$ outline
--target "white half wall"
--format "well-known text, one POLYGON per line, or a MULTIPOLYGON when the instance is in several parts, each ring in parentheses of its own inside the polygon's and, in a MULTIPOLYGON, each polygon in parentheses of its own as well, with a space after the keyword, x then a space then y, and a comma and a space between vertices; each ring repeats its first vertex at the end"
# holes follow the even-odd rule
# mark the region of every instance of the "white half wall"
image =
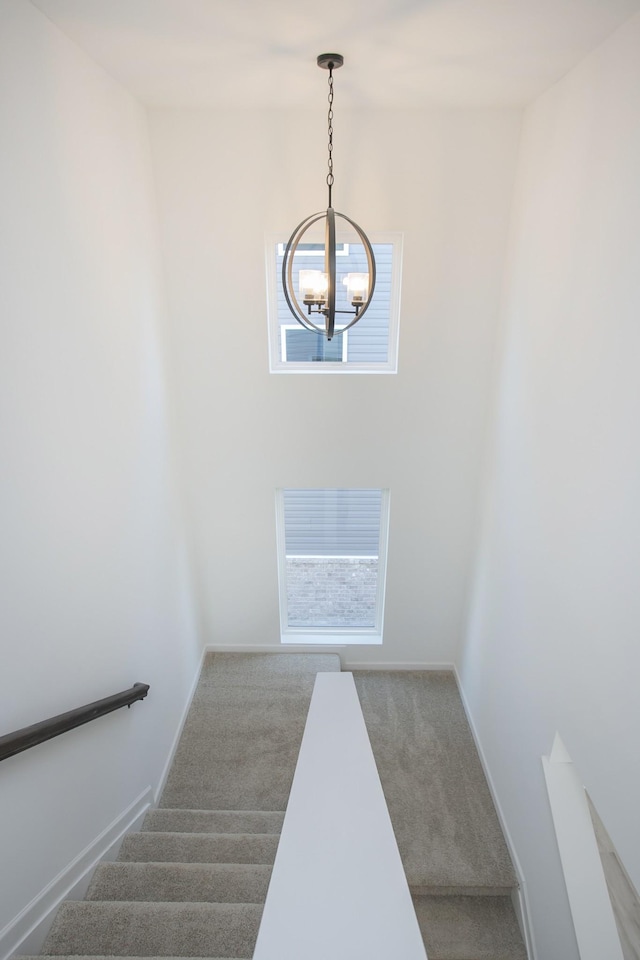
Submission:
POLYGON ((640 633, 640 508, 639 377, 640 329, 640 16, 634 17, 526 111, 519 165, 505 299, 506 334, 487 481, 487 492, 468 634, 460 659, 460 678, 527 883, 540 960, 574 960, 578 955, 540 761, 558 730, 636 886, 640 886, 640 767, 638 763, 640 633))
POLYGON ((578 773, 557 734, 550 755, 541 758, 571 912, 580 960, 601 960, 604 956, 611 960, 624 960, 622 948, 586 794, 578 773))
POLYGON ((3 734, 122 690, 138 680, 152 685, 148 699, 12 758, 0 764, 0 931, 150 787, 157 785, 199 661, 187 559, 174 487, 162 353, 164 302, 145 115, 138 104, 25 0, 3 0, 0 11, 0 270, 2 346, 0 353, 1 536, 0 671, 0 730, 3 734))
POLYGON ((352 675, 348 673, 321 673, 317 674, 254 953, 255 960, 321 960, 352 960, 356 957, 385 960, 395 956, 404 960, 428 960, 352 675))
POLYGON ((390 489, 390 529, 383 647, 358 647, 358 661, 403 664, 452 662, 462 633, 477 517, 481 454, 491 379, 509 211, 521 117, 520 110, 336 110, 334 203, 369 231, 400 231, 405 235, 398 375, 362 376, 269 375, 264 235, 280 231, 285 241, 296 224, 326 203, 326 142, 324 90, 320 88, 316 110, 153 110, 150 119, 172 321, 172 353, 175 358, 181 460, 185 468, 186 507, 195 551, 207 644, 220 645, 279 644, 275 490, 280 487, 374 487, 390 489))

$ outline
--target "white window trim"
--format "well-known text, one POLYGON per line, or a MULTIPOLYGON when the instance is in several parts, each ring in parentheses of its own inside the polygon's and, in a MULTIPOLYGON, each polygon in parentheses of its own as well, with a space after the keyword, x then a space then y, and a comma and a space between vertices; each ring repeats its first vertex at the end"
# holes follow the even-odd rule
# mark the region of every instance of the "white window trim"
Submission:
POLYGON ((380 541, 378 559, 378 572, 374 624, 374 627, 347 628, 307 627, 309 628, 289 627, 287 623, 287 600, 285 536, 284 495, 283 488, 276 489, 276 533, 278 574, 281 644, 321 645, 382 645, 383 634, 389 528, 390 493, 388 489, 381 489, 380 524, 380 541))
POLYGON ((273 254, 275 246, 281 244, 282 233, 270 233, 265 236, 266 272, 267 280, 267 316, 270 372, 280 374, 342 375, 367 374, 396 374, 398 369, 399 323, 401 304, 401 285, 403 250, 403 234, 399 232, 377 232, 368 235, 372 244, 392 244, 394 248, 391 279, 392 294, 390 308, 388 342, 388 359, 386 363, 337 363, 283 362, 281 358, 278 331, 278 285, 280 281, 276 267, 276 259, 273 254))
MULTIPOLYGON (((342 354, 341 361, 332 361, 335 362, 346 362, 348 357, 348 331, 340 335, 342 339, 342 354)), ((283 363, 287 363, 286 351, 287 353, 286 336, 281 336, 280 340, 281 348, 281 359, 283 363)), ((292 324, 283 324, 280 328, 281 331, 294 330, 300 330, 304 329, 301 324, 294 323, 292 324)), ((305 366, 310 361, 304 361, 305 366)), ((292 365, 290 361, 288 365, 292 365)), ((302 362, 298 365, 302 365, 302 362)))

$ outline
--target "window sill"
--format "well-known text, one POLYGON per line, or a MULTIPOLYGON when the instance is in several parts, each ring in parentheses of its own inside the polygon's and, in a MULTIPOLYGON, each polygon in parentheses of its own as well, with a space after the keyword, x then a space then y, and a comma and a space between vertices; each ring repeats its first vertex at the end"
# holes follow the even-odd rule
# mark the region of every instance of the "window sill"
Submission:
POLYGON ((360 375, 365 374, 382 375, 397 374, 397 366, 386 364, 379 364, 375 366, 365 364, 330 362, 303 362, 297 363, 293 362, 281 363, 281 362, 270 367, 270 373, 291 375, 291 374, 336 375, 360 375))
POLYGON ((342 646, 347 645, 382 645, 382 634, 376 630, 369 632, 363 630, 350 632, 344 631, 310 631, 300 632, 282 632, 281 637, 281 644, 342 646))

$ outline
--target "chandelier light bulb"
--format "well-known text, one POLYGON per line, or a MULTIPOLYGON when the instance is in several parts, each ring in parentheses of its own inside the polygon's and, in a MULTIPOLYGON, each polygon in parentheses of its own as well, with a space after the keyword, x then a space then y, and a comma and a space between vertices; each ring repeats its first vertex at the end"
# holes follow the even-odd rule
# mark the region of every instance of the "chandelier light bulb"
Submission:
POLYGON ((369 276, 368 273, 350 273, 342 280, 347 289, 347 297, 354 306, 358 304, 362 305, 367 299, 369 276))
POLYGON ((325 303, 327 298, 328 282, 328 275, 319 270, 308 269, 299 271, 299 293, 302 298, 305 305, 316 303, 325 303))

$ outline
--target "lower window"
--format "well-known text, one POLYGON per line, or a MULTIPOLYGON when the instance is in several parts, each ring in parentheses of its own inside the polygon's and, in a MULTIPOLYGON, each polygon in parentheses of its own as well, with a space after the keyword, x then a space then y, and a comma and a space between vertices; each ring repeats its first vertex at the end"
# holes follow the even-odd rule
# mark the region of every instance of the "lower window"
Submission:
POLYGON ((368 488, 288 488, 277 491, 277 515, 281 634, 282 643, 381 644, 382 639, 389 505, 388 491, 368 488))

